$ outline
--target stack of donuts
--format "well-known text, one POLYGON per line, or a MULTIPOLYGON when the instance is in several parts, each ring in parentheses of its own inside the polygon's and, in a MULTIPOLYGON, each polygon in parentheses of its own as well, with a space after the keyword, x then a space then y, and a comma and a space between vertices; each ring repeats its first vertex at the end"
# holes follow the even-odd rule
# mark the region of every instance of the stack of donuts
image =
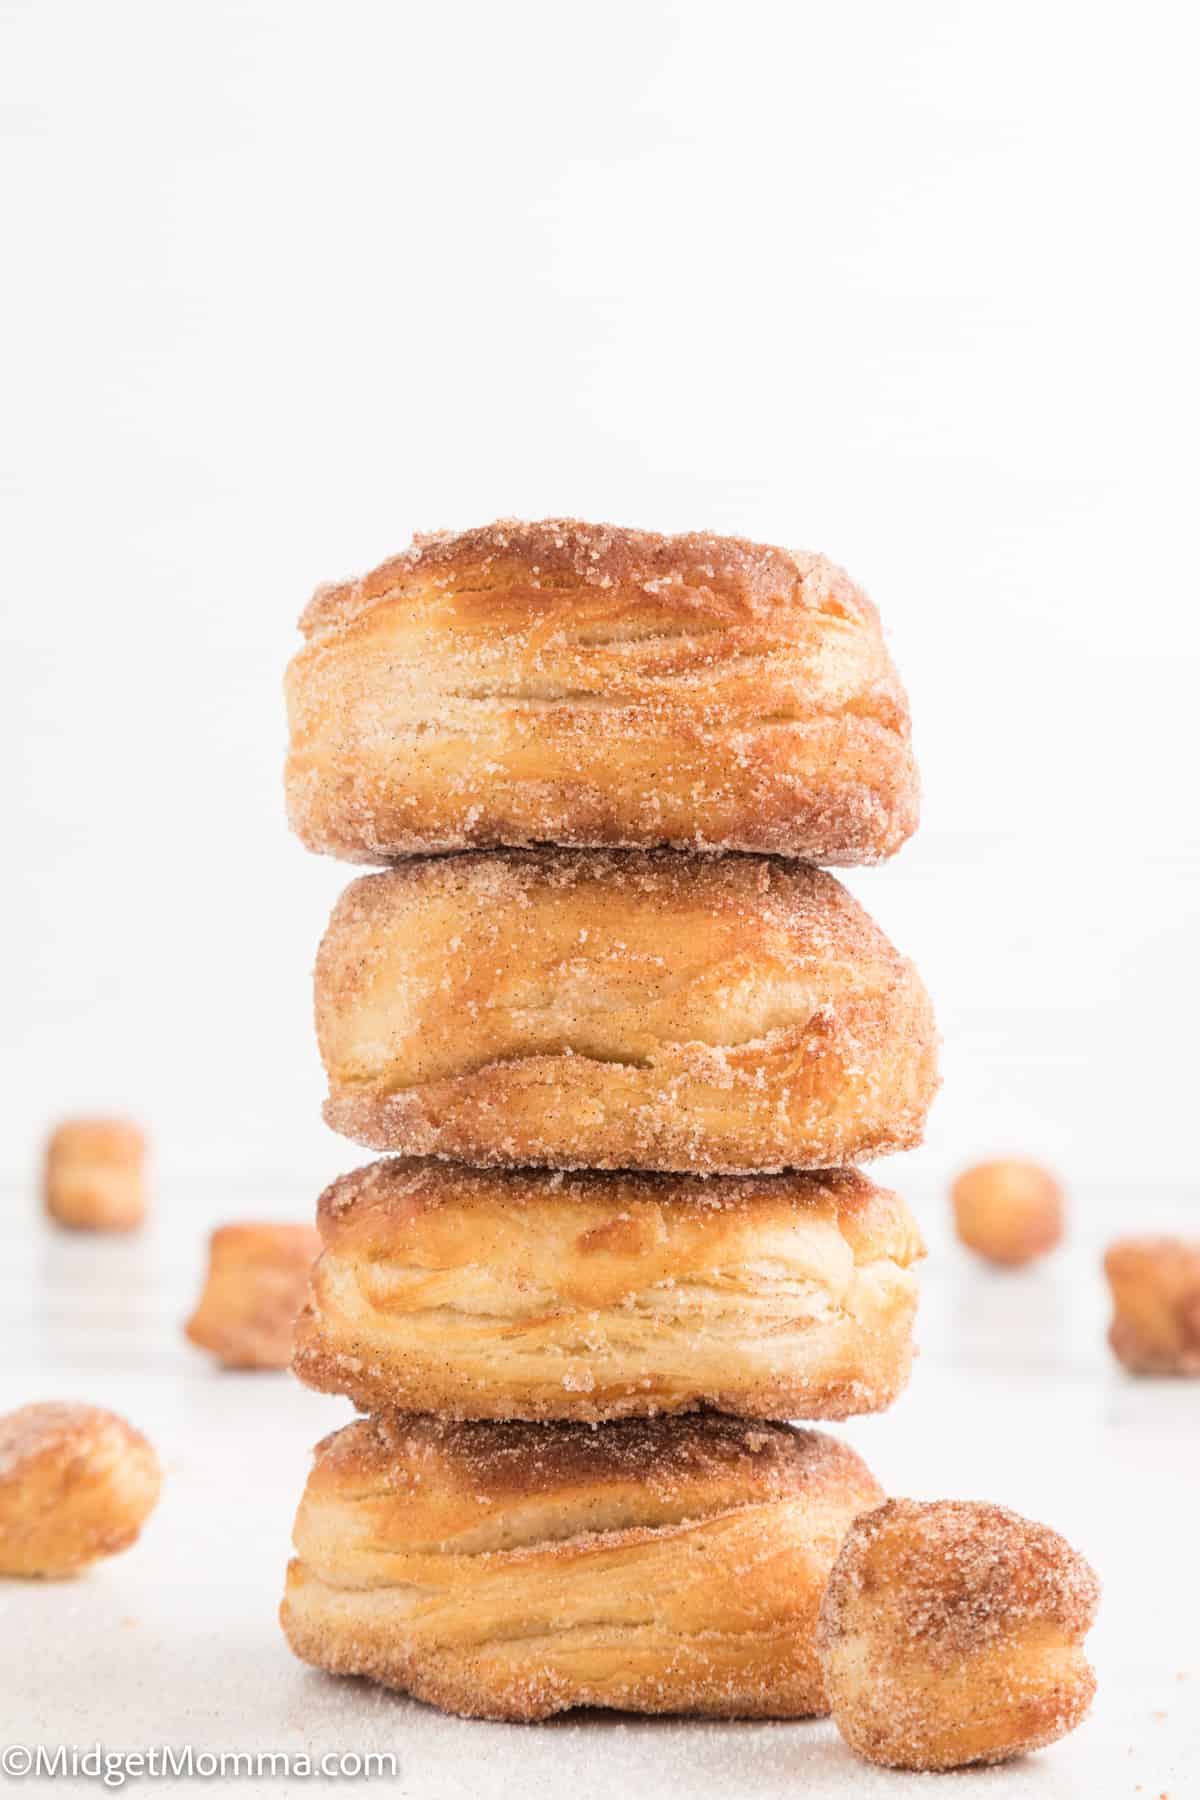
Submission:
POLYGON ((375 865, 337 904, 316 961, 316 1018, 332 1127, 384 1157, 334 1182, 318 1206, 322 1252, 295 1338, 294 1370, 311 1387, 348 1396, 366 1415, 320 1444, 299 1510, 282 1620, 296 1654, 329 1671, 362 1674, 462 1715, 531 1721, 577 1705, 716 1716, 796 1717, 828 1711, 817 1619, 831 1570, 853 1521, 885 1496, 855 1452, 810 1424, 885 1409, 908 1381, 921 1237, 905 1204, 854 1165, 918 1143, 937 1082, 934 1017, 917 973, 824 866, 879 863, 914 831, 918 799, 906 700, 869 600, 823 558, 711 535, 673 536, 550 520, 430 536, 357 582, 319 590, 301 620, 305 643, 288 669, 290 821, 308 848, 375 865))

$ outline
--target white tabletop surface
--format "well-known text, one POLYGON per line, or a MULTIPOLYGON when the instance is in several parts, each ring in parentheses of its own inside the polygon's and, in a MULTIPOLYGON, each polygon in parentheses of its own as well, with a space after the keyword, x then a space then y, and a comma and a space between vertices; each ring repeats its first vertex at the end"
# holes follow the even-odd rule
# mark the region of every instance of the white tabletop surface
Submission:
MULTIPOLYGON (((41 1221, 30 1193, 5 1193, 0 1221, 0 1302, 4 1324, 0 1410, 43 1398, 82 1398, 118 1409, 155 1441, 167 1471, 163 1499, 136 1548, 72 1583, 0 1583, 0 1741, 138 1751, 165 1744, 199 1751, 396 1752, 399 1775, 378 1785, 429 1800, 453 1797, 735 1794, 756 1800, 810 1793, 863 1796, 929 1793, 931 1779, 873 1770, 853 1759, 829 1723, 713 1724, 582 1715, 531 1728, 458 1721, 356 1681, 323 1677, 292 1658, 275 1620, 292 1518, 314 1440, 352 1414, 348 1404, 308 1393, 287 1375, 221 1373, 179 1335, 203 1262, 201 1219, 303 1214, 288 1195, 160 1193, 155 1226, 129 1241, 59 1235, 41 1221)), ((976 1497, 1005 1502, 1060 1529, 1095 1563, 1104 1583, 1104 1607, 1090 1642, 1101 1686, 1092 1718, 1062 1745, 1003 1767, 947 1778, 947 1792, 1062 1800, 1200 1795, 1200 1586, 1196 1550, 1200 1495, 1200 1383, 1134 1382, 1117 1370, 1104 1345, 1105 1298, 1096 1263, 1107 1231, 1189 1224, 1188 1195, 1078 1195, 1072 1245, 1030 1275, 989 1273, 947 1240, 939 1197, 918 1204, 933 1250, 924 1272, 920 1359, 910 1391, 890 1414, 843 1428, 891 1492, 926 1497, 976 1497)), ((298 1793, 324 1784, 281 1777, 239 1781, 238 1792, 298 1793)), ((85 1785, 56 1780, 56 1793, 85 1785)))

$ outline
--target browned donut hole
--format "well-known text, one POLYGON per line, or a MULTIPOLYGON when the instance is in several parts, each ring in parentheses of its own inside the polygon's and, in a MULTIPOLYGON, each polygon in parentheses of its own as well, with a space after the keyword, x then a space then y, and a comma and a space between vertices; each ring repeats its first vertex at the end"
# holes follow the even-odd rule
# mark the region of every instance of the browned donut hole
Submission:
POLYGON ((1061 1186, 1051 1173, 1033 1162, 1012 1158, 979 1163, 963 1172, 952 1186, 952 1200, 958 1237, 966 1246, 989 1261, 1005 1267, 1023 1266, 1054 1249, 1062 1240, 1064 1224, 1064 1201, 1061 1186))
POLYGON ((857 1518, 843 1542, 823 1599, 817 1639, 832 1717, 849 1746, 867 1760, 888 1767, 933 1771, 1000 1761, 1052 1743, 1079 1725, 1091 1705, 1096 1681, 1081 1647, 1095 1614, 1100 1588, 1093 1570, 1058 1533, 999 1506, 976 1502, 894 1500, 857 1518))
POLYGON ((148 1441, 122 1418, 102 1408, 79 1403, 52 1402, 28 1405, 0 1418, 0 1576, 63 1577, 76 1574, 98 1559, 132 1546, 158 1499, 162 1475, 157 1456, 148 1441))

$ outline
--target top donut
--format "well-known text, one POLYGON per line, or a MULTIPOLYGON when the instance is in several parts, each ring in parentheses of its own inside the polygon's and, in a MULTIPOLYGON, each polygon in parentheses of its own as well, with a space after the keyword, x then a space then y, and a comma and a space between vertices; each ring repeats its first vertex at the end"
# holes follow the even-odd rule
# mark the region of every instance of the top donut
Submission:
POLYGON ((307 847, 358 862, 499 846, 624 847, 771 853, 832 865, 875 864, 895 852, 916 828, 919 796, 906 695, 883 642, 877 610, 840 569, 818 556, 699 532, 672 536, 568 520, 502 521, 470 531, 419 536, 407 551, 354 582, 319 589, 299 621, 306 640, 286 673, 290 736, 286 781, 290 823, 307 847))

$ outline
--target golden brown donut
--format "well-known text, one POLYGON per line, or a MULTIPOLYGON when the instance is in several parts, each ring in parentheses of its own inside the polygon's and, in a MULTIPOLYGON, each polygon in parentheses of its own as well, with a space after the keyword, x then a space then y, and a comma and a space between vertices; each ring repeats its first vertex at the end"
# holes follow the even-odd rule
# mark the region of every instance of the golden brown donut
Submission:
POLYGON ((826 1710, 813 1636, 821 1592, 843 1536, 854 1515, 882 1498, 878 1483, 851 1449, 819 1433, 710 1415, 589 1426, 446 1421, 428 1417, 383 1415, 353 1423, 321 1443, 297 1516, 281 1622, 296 1655, 334 1673, 364 1675, 461 1716, 533 1721, 578 1706, 733 1717, 795 1717, 826 1710))
POLYGON ((82 1230, 129 1231, 142 1224, 146 1205, 146 1143, 142 1131, 131 1121, 113 1118, 77 1118, 64 1121, 53 1131, 47 1142, 44 1177, 44 1195, 47 1213, 63 1226, 82 1230))
POLYGON ((191 1342, 214 1353, 220 1363, 233 1368, 286 1368, 290 1360, 293 1325, 306 1297, 311 1267, 320 1250, 320 1237, 314 1228, 302 1224, 244 1223, 223 1226, 211 1233, 208 1275, 199 1302, 184 1328, 191 1342))
POLYGON ((162 1475, 157 1457, 147 1440, 117 1415, 89 1404, 51 1402, 28 1405, 0 1418, 0 1576, 57 1577, 74 1576, 96 1560, 130 1548, 158 1500, 162 1475))
POLYGON ((291 739, 286 782, 291 825, 310 848, 358 861, 495 846, 652 847, 770 852, 834 864, 877 863, 900 847, 916 827, 918 801, 907 700, 883 641, 875 608, 839 569, 817 556, 702 533, 672 537, 569 520, 505 521, 478 530, 418 537, 408 551, 355 582, 319 589, 300 621, 306 640, 286 676, 291 739))
POLYGON ((1064 1209, 1062 1189, 1053 1175, 1035 1163, 1018 1159, 1003 1159, 978 1164, 963 1172, 953 1185, 952 1198, 958 1237, 969 1248, 993 1263, 1011 1267, 1023 1266, 1058 1246, 1063 1235, 1064 1209))
POLYGON ((1168 1237, 1121 1239, 1110 1246, 1103 1261, 1115 1309, 1108 1339, 1118 1358, 1133 1374, 1200 1377, 1200 1241, 1168 1237))
POLYGON ((1099 1583, 1091 1568, 1059 1534, 1002 1507, 974 1502, 896 1500, 860 1517, 850 1529, 833 1569, 820 1611, 817 1644, 834 1721, 851 1748, 868 1761, 899 1769, 938 1770, 1002 1761, 1053 1742, 1082 1722, 1094 1696, 1095 1678, 1081 1647, 1098 1605, 1099 1583))
POLYGON ((713 1408, 746 1417, 832 1419, 883 1409, 903 1390, 910 1372, 920 1234, 904 1202, 852 1171, 741 1178, 473 1169, 436 1162, 392 1159, 341 1178, 322 1196, 318 1214, 324 1252, 313 1273, 312 1296, 297 1325, 294 1369, 311 1387, 348 1394, 363 1410, 423 1408, 459 1418, 600 1420, 713 1408))
POLYGON ((833 877, 811 867, 749 857, 705 859, 671 853, 508 851, 413 862, 352 883, 336 907, 316 962, 316 1021, 330 1089, 324 1116, 333 1128, 370 1147, 494 1164, 728 1173, 839 1166, 917 1144, 937 1081, 935 1032, 929 1000, 914 970, 833 877))

